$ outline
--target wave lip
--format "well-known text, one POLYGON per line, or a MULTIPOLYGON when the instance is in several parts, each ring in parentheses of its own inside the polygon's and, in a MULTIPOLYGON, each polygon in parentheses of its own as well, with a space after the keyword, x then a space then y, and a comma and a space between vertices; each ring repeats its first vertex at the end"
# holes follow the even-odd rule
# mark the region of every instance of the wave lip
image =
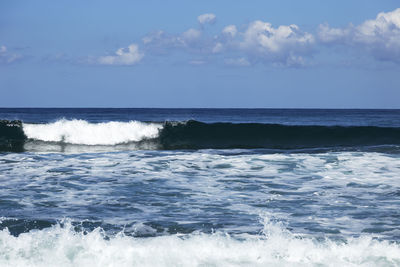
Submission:
POLYGON ((33 124, 23 123, 23 129, 27 138, 46 142, 60 142, 78 145, 114 145, 132 142, 138 142, 147 139, 155 139, 163 125, 154 123, 146 123, 137 121, 123 122, 114 121, 101 123, 90 123, 84 120, 67 120, 63 119, 53 123, 45 124, 33 124))

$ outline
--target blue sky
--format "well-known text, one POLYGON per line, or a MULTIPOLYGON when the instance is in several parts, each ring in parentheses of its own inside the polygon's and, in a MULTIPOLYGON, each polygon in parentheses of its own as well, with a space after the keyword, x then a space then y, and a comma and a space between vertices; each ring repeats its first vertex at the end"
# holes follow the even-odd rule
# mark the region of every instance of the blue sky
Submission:
POLYGON ((400 3, 396 0, 373 1, 369 0, 323 1, 318 0, 292 1, 128 1, 49 1, 10 0, 0 2, 0 107, 210 107, 285 108, 400 108, 400 3))

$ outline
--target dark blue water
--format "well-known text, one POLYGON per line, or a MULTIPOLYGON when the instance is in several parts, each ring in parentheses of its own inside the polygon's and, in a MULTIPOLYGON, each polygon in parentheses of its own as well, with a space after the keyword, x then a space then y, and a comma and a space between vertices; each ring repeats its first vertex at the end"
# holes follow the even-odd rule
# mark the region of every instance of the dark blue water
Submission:
POLYGON ((0 119, 17 120, 21 122, 3 122, 3 150, 0 154, 0 266, 8 266, 247 266, 316 266, 400 266, 400 110, 327 110, 253 109, 0 109, 0 119), (26 136, 22 139, 12 139, 12 135, 20 132, 26 136), (20 150, 11 150, 12 142, 20 142, 20 150))
POLYGON ((113 109, 95 108, 0 108, 0 119, 21 120, 28 123, 43 123, 52 122, 61 118, 70 119, 80 119, 92 122, 121 121, 128 121, 132 120, 157 122, 172 121, 181 121, 194 120, 208 123, 217 122, 226 122, 243 123, 248 122, 278 124, 297 125, 322 125, 329 126, 333 125, 354 126, 375 126, 400 127, 400 110, 363 110, 359 109, 349 110, 339 109, 335 110, 331 109, 327 110, 321 109, 157 109, 149 108, 144 109, 138 108, 127 109, 111 108, 113 109))

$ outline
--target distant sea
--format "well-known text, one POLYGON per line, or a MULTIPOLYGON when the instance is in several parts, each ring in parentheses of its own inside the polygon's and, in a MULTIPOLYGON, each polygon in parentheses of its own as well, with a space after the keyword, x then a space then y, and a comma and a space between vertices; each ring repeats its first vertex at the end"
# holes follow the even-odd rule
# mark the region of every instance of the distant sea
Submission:
POLYGON ((98 109, 0 108, 0 266, 400 266, 400 110, 251 109, 98 109))

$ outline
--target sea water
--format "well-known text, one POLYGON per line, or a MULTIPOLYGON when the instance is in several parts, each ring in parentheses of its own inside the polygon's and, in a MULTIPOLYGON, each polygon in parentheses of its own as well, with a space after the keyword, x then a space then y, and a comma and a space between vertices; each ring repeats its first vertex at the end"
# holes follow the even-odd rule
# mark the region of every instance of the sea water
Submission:
POLYGON ((0 128, 0 266, 400 266, 400 110, 332 110, 208 109, 0 109, 0 128))

